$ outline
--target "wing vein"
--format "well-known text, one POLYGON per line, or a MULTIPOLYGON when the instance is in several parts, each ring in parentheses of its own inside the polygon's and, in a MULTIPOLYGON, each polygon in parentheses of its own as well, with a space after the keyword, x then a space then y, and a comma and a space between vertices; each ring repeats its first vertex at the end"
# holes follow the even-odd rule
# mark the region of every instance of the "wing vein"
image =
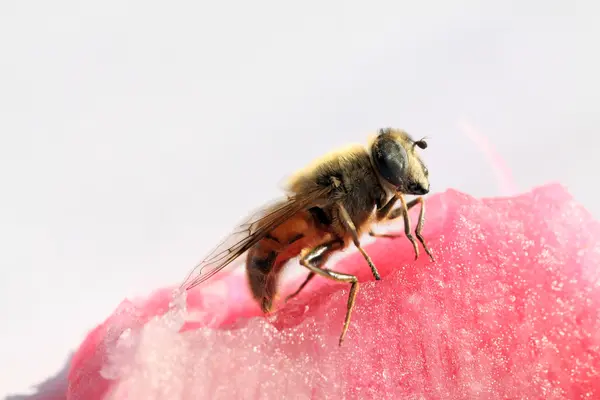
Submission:
POLYGON ((275 202, 261 208, 253 213, 227 236, 199 263, 190 271, 180 287, 189 290, 208 280, 231 263, 257 243, 268 233, 299 212, 327 202, 329 197, 328 193, 331 189, 326 186, 307 193, 291 196, 285 199, 280 199, 275 202))

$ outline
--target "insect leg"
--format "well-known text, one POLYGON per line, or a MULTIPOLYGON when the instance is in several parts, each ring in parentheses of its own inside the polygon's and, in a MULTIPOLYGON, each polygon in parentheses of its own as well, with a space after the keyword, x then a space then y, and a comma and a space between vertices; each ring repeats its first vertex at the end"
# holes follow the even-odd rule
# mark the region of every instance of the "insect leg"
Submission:
POLYGON ((334 271, 322 268, 321 267, 325 262, 332 252, 342 247, 343 243, 338 240, 320 245, 313 249, 300 260, 300 264, 307 268, 313 273, 338 282, 343 282, 351 284, 347 306, 347 310, 341 335, 339 341, 339 345, 341 346, 350 324, 350 318, 354 305, 359 285, 358 280, 355 276, 334 271))
POLYGON ((376 280, 381 280, 380 276, 373 262, 370 257, 365 251, 360 244, 360 242, 356 228, 350 216, 344 206, 340 203, 338 203, 338 206, 340 213, 341 220, 346 228, 351 234, 355 245, 361 253, 369 265, 376 280))
MULTIPOLYGON (((408 227, 407 229, 408 211, 417 204, 421 205, 417 226, 415 231, 415 235, 427 253, 431 260, 435 262, 435 260, 430 250, 426 244, 421 232, 423 228, 425 215, 425 206, 423 197, 417 197, 406 204, 406 214, 403 207, 394 209, 388 214, 386 219, 389 221, 397 218, 401 216, 405 216, 405 231, 407 231, 406 235, 414 246, 416 245, 414 241, 409 234, 410 224, 408 221, 408 227)), ((402 236, 398 234, 380 234, 376 233, 371 230, 369 234, 374 237, 381 237, 392 238, 402 236)), ((418 250, 417 252, 416 259, 418 256, 418 250)))
POLYGON ((420 203, 421 205, 417 226, 415 232, 416 237, 422 244, 425 251, 433 262, 436 262, 430 250, 426 244, 424 239, 421 233, 423 227, 425 214, 425 205, 422 197, 418 197, 417 199, 413 200, 415 203, 420 203))
POLYGON ((371 230, 368 232, 370 236, 375 237, 392 238, 396 238, 402 236, 402 235, 394 233, 377 233, 372 230, 371 230))
POLYGON ((415 253, 415 260, 418 259, 419 253, 418 246, 411 232, 410 219, 408 213, 408 207, 406 202, 403 196, 399 194, 398 196, 402 204, 402 213, 404 218, 404 222, 405 234, 413 246, 415 253))
POLYGON ((377 210, 376 215, 377 220, 382 220, 387 219, 390 212, 392 208, 395 204, 398 199, 397 196, 393 196, 384 206, 377 210))
MULTIPOLYGON (((386 219, 388 220, 392 220, 404 215, 404 210, 402 206, 391 211, 388 215, 386 219)), ((415 199, 414 199, 409 202, 406 203, 406 207, 408 211, 409 210, 419 203, 422 203, 422 198, 420 197, 415 199)))
MULTIPOLYGON (((388 203, 377 212, 377 216, 378 220, 384 220, 390 221, 402 216, 404 212, 402 207, 397 208, 390 211, 391 207, 395 204, 398 196, 394 196, 388 203), (389 206, 389 207, 385 212, 384 209, 389 206)), ((388 233, 384 234, 377 233, 370 229, 369 235, 373 237, 377 237, 394 238, 402 236, 401 234, 388 233)), ((409 210, 413 207, 419 202, 417 198, 407 203, 407 209, 409 210)))
POLYGON ((287 302, 299 294, 302 289, 314 278, 315 274, 314 272, 310 272, 305 280, 299 287, 295 292, 287 296, 285 302, 287 302))

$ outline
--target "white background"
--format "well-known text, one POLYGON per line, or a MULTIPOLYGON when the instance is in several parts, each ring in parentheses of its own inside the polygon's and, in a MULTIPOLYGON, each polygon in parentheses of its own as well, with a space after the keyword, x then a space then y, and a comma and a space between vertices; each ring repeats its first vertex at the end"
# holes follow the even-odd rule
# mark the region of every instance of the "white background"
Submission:
POLYGON ((423 154, 428 163, 434 192, 453 187, 477 195, 509 194, 510 188, 498 184, 494 173, 468 132, 477 132, 494 146, 511 170, 519 192, 552 181, 560 181, 596 215, 600 216, 597 185, 600 106, 598 2, 569 0, 533 1, 284 1, 43 1, 1 0, 0 11, 0 394, 22 392, 58 371, 88 330, 108 316, 121 300, 182 279, 194 263, 247 212, 278 193, 278 186, 286 175, 313 158, 337 146, 362 140, 383 125, 404 128, 417 137, 428 136, 430 146, 423 154))

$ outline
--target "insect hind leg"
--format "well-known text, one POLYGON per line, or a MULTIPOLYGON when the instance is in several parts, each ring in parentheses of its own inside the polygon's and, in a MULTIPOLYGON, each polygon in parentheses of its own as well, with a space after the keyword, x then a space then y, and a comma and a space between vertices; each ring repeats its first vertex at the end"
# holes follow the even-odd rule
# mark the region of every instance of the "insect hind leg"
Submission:
POLYGON ((351 284, 347 306, 347 310, 343 327, 339 340, 339 345, 341 346, 350 324, 350 318, 354 305, 359 285, 358 280, 356 276, 342 273, 322 268, 321 267, 333 252, 339 249, 343 246, 343 242, 337 240, 319 245, 314 248, 300 260, 300 264, 310 270, 314 274, 319 275, 334 281, 349 283, 351 284))
POLYGON ((315 273, 311 271, 308 275, 304 282, 303 282, 295 292, 287 296, 285 301, 287 302, 298 295, 311 280, 315 277, 315 273))

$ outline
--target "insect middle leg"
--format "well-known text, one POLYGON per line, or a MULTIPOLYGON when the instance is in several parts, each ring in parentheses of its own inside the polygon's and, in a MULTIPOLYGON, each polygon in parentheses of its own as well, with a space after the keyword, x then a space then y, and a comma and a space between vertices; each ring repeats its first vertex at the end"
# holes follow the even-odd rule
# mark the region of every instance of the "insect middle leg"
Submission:
POLYGON ((381 280, 380 276, 371 258, 362 247, 359 240, 358 233, 354 224, 349 214, 345 208, 341 203, 338 203, 338 208, 340 213, 340 217, 341 221, 346 229, 348 230, 352 237, 354 245, 356 246, 363 256, 371 269, 372 273, 376 280, 381 280))
POLYGON ((313 276, 316 274, 337 282, 343 282, 351 284, 347 306, 347 310, 342 331, 339 340, 339 345, 341 346, 350 324, 350 317, 354 306, 359 284, 356 276, 342 273, 322 268, 321 267, 333 252, 339 249, 343 246, 343 242, 336 240, 315 247, 300 260, 300 264, 310 270, 313 276))

